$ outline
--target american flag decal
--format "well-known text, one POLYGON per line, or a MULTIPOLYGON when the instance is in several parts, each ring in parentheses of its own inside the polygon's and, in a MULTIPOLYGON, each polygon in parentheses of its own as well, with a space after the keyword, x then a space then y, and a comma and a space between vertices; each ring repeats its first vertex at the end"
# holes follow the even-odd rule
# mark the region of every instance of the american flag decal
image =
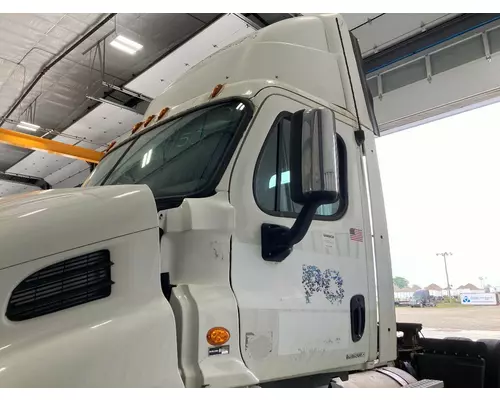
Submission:
POLYGON ((362 230, 354 228, 351 228, 349 232, 350 234, 350 238, 352 241, 363 242, 363 234, 362 230))

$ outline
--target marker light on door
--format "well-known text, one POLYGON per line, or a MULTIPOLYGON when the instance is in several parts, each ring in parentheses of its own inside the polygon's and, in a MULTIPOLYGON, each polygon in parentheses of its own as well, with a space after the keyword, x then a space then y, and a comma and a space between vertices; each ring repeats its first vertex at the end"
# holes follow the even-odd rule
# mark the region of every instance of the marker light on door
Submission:
POLYGON ((209 344, 213 346, 219 346, 223 345, 228 342, 230 338, 230 334, 228 330, 226 328, 220 327, 214 327, 209 330, 206 337, 209 344))

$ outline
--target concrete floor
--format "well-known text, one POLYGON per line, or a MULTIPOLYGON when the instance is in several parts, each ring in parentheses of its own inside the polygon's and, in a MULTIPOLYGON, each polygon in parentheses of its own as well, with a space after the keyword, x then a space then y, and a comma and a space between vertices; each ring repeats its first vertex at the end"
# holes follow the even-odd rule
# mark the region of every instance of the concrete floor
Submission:
POLYGON ((473 340, 484 339, 500 339, 500 306, 459 306, 450 308, 422 308, 396 307, 396 318, 398 322, 417 322, 423 324, 423 336, 431 338, 460 337, 466 337, 473 340))

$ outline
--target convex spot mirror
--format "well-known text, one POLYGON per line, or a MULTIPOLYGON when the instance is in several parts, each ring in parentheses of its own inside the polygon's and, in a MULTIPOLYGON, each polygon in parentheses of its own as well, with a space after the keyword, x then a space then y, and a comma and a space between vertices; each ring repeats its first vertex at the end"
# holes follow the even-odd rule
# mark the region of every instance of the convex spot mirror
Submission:
POLYGON ((315 204, 319 205, 335 203, 339 197, 338 153, 335 129, 335 116, 333 111, 323 108, 314 108, 316 109, 302 110, 294 113, 292 117, 290 152, 290 175, 291 197, 294 202, 302 205, 315 204))

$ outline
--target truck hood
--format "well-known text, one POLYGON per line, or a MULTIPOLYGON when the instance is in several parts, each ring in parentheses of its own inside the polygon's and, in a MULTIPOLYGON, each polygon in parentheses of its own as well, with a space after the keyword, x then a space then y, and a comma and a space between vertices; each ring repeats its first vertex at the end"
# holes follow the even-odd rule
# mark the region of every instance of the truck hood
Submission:
POLYGON ((155 201, 152 193, 147 185, 123 185, 68 189, 57 189, 10 196, 0 199, 0 269, 5 268, 79 247, 148 229, 158 227, 158 221, 155 201))

